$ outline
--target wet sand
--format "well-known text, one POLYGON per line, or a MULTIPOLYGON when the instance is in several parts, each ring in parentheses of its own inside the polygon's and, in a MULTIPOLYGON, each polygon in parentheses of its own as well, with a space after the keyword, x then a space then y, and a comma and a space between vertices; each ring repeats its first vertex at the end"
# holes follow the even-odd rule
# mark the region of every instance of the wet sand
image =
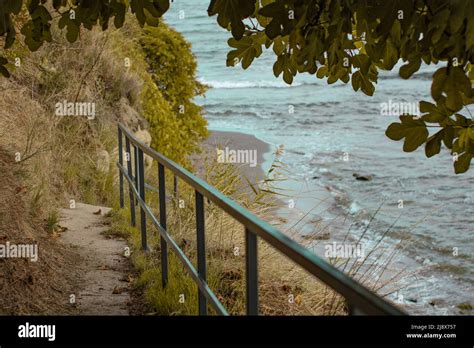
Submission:
POLYGON ((221 131, 217 131, 211 130, 209 138, 205 140, 204 145, 210 153, 215 153, 217 157, 217 148, 223 148, 227 147, 233 150, 245 150, 256 151, 257 157, 256 166, 251 166, 248 164, 238 164, 241 171, 242 171, 242 175, 246 176, 253 184, 265 176, 264 168, 265 166, 265 155, 270 154, 273 150, 269 144, 257 138, 253 135, 235 132, 221 131))

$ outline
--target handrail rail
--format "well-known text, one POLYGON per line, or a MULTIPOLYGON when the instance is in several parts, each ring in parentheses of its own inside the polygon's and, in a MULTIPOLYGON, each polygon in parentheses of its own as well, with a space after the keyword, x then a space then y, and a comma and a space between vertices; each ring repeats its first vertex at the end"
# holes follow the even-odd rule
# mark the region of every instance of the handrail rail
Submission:
MULTIPOLYGON (((260 219, 207 183, 153 149, 144 144, 131 133, 123 124, 118 123, 119 147, 119 162, 121 207, 124 207, 123 190, 123 178, 127 178, 130 188, 130 205, 136 198, 141 206, 142 218, 142 245, 146 250, 146 229, 145 216, 148 215, 161 235, 163 276, 166 272, 166 279, 163 278, 163 287, 167 284, 167 242, 171 246, 198 284, 199 288, 200 314, 206 314, 206 298, 220 314, 228 314, 206 284, 203 196, 244 225, 246 232, 247 306, 247 314, 258 314, 257 241, 256 236, 262 239, 337 292, 349 302, 350 314, 404 315, 405 313, 393 305, 372 292, 306 248, 296 242, 268 223, 260 219), (165 167, 196 190, 196 219, 198 234, 198 272, 193 266, 166 231, 166 210, 164 180, 164 171, 165 167), (159 163, 160 223, 145 203, 145 189, 143 163, 143 156, 144 152, 159 163), (125 135, 128 156, 127 172, 123 166, 122 142, 125 135), (135 176, 132 175, 130 144, 135 148, 135 176)), ((132 225, 135 217, 132 216, 132 225)))

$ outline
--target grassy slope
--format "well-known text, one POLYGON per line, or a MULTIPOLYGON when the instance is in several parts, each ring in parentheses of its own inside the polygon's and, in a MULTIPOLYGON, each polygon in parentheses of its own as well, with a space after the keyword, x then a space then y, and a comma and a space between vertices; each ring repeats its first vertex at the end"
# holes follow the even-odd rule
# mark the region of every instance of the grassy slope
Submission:
MULTIPOLYGON (((138 38, 144 33, 137 25, 129 23, 124 29, 105 33, 83 31, 79 41, 72 46, 63 39, 61 33, 55 33, 54 43, 46 45, 35 53, 30 53, 18 44, 9 55, 21 58, 21 66, 16 68, 11 79, 0 79, 0 189, 0 242, 20 243, 25 240, 39 244, 41 262, 33 263, 22 260, 0 260, 0 313, 25 313, 38 314, 67 312, 69 295, 74 292, 72 279, 79 271, 74 266, 78 261, 74 251, 63 247, 55 241, 58 224, 58 208, 69 205, 71 199, 93 204, 117 205, 116 138, 116 122, 120 120, 133 130, 148 128, 150 122, 160 123, 173 116, 168 102, 147 73, 148 66, 138 38), (97 115, 91 122, 83 117, 55 117, 55 104, 64 100, 95 103, 97 115), (132 66, 127 68, 124 63, 124 57, 131 58, 132 66), (150 112, 148 122, 142 115, 150 112), (47 284, 57 283, 58 290, 47 284), (20 161, 14 161, 17 153, 20 161), (160 110, 152 114, 151 110, 160 110)), ((163 35, 175 36, 164 24, 160 30, 163 35)), ((164 129, 178 127, 174 123, 168 122, 164 129)))

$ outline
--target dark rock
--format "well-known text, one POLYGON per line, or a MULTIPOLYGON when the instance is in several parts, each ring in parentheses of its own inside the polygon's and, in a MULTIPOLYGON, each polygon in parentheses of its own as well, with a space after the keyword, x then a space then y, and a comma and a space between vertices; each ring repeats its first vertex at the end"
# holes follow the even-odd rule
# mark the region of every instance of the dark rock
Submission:
POLYGON ((374 178, 373 177, 372 175, 362 175, 357 173, 353 173, 353 178, 354 176, 356 180, 363 181, 370 181, 374 178))

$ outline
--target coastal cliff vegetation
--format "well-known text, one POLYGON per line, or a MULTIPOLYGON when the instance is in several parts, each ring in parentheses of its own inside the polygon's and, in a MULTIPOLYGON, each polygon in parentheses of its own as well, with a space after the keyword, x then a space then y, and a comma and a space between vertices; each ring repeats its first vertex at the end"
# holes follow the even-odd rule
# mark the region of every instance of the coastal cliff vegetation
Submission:
MULTIPOLYGON (((151 138, 151 145, 178 163, 190 167, 189 155, 199 152, 201 140, 207 136, 206 122, 199 107, 192 102, 193 97, 204 92, 205 88, 195 78, 196 64, 189 45, 181 35, 163 23, 157 28, 142 28, 135 22, 129 21, 119 30, 105 32, 81 30, 80 38, 73 44, 68 43, 60 29, 52 30, 51 42, 31 53, 20 40, 2 54, 14 60, 11 77, 0 79, 0 165, 2 173, 0 203, 0 239, 18 243, 27 241, 41 245, 44 258, 54 254, 48 263, 25 263, 15 260, 10 263, 0 263, 0 289, 1 295, 0 312, 8 314, 35 313, 68 313, 67 301, 58 300, 59 292, 49 285, 52 279, 64 279, 67 274, 74 275, 74 251, 67 250, 56 240, 61 231, 59 209, 76 202, 114 206, 117 201, 117 134, 116 125, 119 120, 143 138, 151 138), (84 107, 85 115, 68 115, 68 105, 84 107)), ((19 14, 18 36, 26 19, 19 14)), ((67 287, 67 282, 58 281, 58 288, 67 287)))

